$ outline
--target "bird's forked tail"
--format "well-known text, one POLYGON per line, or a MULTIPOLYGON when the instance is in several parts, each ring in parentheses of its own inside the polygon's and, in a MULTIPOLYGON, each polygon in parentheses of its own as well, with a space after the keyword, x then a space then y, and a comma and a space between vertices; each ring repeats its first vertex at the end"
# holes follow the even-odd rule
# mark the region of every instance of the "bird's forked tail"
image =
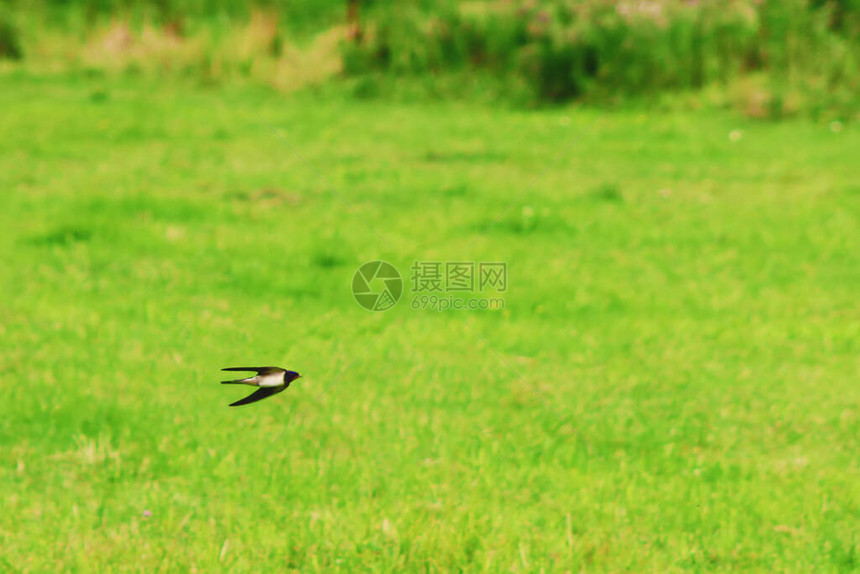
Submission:
POLYGON ((253 385, 253 378, 247 379, 248 378, 244 379, 241 379, 225 381, 221 381, 221 384, 248 384, 253 385))

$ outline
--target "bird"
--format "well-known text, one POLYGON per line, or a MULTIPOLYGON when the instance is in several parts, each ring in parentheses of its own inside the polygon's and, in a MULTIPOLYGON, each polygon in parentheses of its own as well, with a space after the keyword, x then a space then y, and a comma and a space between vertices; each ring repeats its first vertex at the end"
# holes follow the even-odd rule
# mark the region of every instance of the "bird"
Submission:
POLYGON ((288 388, 291 382, 301 377, 300 373, 273 366, 265 366, 263 367, 231 367, 222 369, 222 371, 254 371, 257 375, 246 378, 226 381, 222 381, 221 384, 242 384, 259 387, 254 393, 228 406, 239 406, 256 402, 281 392, 288 388))

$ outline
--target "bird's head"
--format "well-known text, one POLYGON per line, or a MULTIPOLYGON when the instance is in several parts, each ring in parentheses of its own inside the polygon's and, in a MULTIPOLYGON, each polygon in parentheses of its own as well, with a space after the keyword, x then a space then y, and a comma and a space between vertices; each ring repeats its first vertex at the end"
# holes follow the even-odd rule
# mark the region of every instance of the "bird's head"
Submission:
POLYGON ((290 371, 286 371, 284 375, 285 381, 288 383, 293 381, 299 378, 301 378, 301 376, 298 372, 290 371))

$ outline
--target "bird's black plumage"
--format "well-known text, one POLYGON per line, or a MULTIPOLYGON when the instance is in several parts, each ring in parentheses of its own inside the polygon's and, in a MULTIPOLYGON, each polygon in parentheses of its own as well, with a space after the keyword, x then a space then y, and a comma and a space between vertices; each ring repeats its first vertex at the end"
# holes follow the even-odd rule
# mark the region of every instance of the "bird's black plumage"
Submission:
POLYGON ((287 371, 279 367, 271 366, 266 366, 264 367, 239 367, 223 368, 222 371, 252 371, 257 372, 258 375, 264 374, 268 374, 278 372, 293 372, 291 371, 287 371))
POLYGON ((230 406, 240 406, 252 403, 261 400, 285 390, 287 387, 286 385, 282 387, 262 387, 250 395, 240 400, 230 404, 230 406))

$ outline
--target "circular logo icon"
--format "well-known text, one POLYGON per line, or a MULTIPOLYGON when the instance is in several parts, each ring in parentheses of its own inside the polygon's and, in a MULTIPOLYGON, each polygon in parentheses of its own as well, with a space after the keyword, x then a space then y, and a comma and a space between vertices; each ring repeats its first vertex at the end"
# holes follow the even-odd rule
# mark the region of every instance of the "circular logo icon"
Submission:
POLYGON ((352 292, 357 303, 364 308, 371 311, 384 311, 394 306, 400 299, 403 289, 403 281, 397 269, 392 265, 384 261, 373 261, 363 264, 354 275, 352 283, 352 292))

